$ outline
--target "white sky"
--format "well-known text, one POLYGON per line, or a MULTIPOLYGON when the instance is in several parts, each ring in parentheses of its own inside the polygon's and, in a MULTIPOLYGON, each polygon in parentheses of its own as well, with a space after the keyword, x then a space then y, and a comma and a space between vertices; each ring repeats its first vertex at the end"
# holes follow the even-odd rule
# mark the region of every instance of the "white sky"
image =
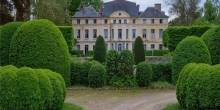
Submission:
MULTIPOLYGON (((169 15, 169 7, 167 6, 165 1, 167 0, 127 0, 130 1, 137 3, 139 6, 140 4, 140 11, 144 11, 147 7, 151 7, 155 5, 153 4, 160 3, 162 4, 162 10, 165 11, 166 15, 169 15)), ((203 6, 203 5, 205 1, 206 0, 201 0, 201 6, 203 6)), ((105 2, 111 1, 113 0, 102 0, 105 2)))

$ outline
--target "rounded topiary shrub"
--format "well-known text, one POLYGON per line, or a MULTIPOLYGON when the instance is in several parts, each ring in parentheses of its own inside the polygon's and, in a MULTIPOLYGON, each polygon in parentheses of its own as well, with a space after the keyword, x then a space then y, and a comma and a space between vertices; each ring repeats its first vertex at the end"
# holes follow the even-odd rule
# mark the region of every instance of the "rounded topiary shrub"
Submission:
POLYGON ((17 86, 16 77, 17 77, 16 73, 18 69, 16 67, 12 66, 8 66, 4 67, 0 67, 0 97, 1 95, 0 102, 0 109, 7 110, 16 110, 15 106, 13 106, 17 104, 15 103, 18 103, 17 97, 15 93, 17 92, 16 88, 17 86))
POLYGON ((151 65, 150 65, 146 62, 143 62, 139 63, 136 67, 136 76, 137 82, 140 87, 144 87, 149 85, 152 79, 152 69, 151 65))
POLYGON ((103 65, 96 63, 98 64, 93 65, 90 70, 88 76, 89 86, 93 88, 97 88, 102 87, 105 85, 106 78, 105 74, 106 76, 106 71, 104 66, 103 65))
POLYGON ((69 85, 70 81, 70 71, 69 54, 67 45, 60 30, 51 22, 47 20, 32 20, 34 21, 29 21, 25 23, 21 26, 18 29, 12 39, 10 49, 10 58, 9 56, 10 63, 19 67, 26 66, 34 68, 41 68, 50 69, 61 74, 64 78, 67 85, 69 85))
POLYGON ((36 74, 33 74, 36 72, 33 69, 24 67, 26 68, 22 68, 17 71, 17 83, 16 92, 17 102, 16 109, 21 110, 37 110, 39 109, 39 105, 41 101, 41 95, 40 93, 41 91, 39 87, 39 83, 38 80, 39 80, 36 74))
POLYGON ((179 78, 178 78, 176 86, 177 86, 176 89, 176 93, 178 101, 182 108, 186 108, 185 104, 186 106, 185 98, 186 100, 186 91, 187 85, 186 81, 191 71, 197 68, 197 64, 191 63, 189 64, 188 64, 185 66, 184 67, 181 71, 179 75, 179 78))
POLYGON ((211 55, 213 65, 214 64, 219 64, 220 62, 220 53, 219 49, 220 45, 220 26, 218 27, 216 27, 209 30, 204 34, 203 34, 202 38, 206 44, 209 50, 211 55))
POLYGON ((106 46, 104 38, 101 36, 99 36, 96 40, 94 52, 94 60, 99 61, 97 62, 104 63, 106 60, 106 46))
POLYGON ((134 55, 135 64, 137 64, 141 62, 145 61, 145 53, 144 48, 143 41, 141 37, 137 37, 135 41, 134 47, 133 51, 134 55))
POLYGON ((173 84, 174 82, 175 84, 177 80, 180 72, 185 65, 189 63, 211 63, 211 59, 209 51, 207 47, 204 42, 200 38, 193 36, 189 37, 187 37, 184 39, 178 44, 173 56, 172 69, 173 84))
POLYGON ((18 27, 20 27, 22 24, 22 22, 12 22, 7 24, 6 24, 1 27, 0 36, 0 51, 1 49, 0 54, 0 65, 8 65, 9 63, 9 55, 10 43, 13 36, 18 27))

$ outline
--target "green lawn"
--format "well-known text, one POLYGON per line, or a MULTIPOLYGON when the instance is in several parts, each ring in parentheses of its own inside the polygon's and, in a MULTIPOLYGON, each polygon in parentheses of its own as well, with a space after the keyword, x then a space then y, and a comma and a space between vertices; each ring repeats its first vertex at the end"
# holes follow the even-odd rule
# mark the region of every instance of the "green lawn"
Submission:
POLYGON ((172 104, 167 106, 162 110, 181 110, 180 105, 178 104, 172 104))
POLYGON ((67 103, 65 103, 63 109, 61 110, 84 110, 82 107, 75 105, 67 103))

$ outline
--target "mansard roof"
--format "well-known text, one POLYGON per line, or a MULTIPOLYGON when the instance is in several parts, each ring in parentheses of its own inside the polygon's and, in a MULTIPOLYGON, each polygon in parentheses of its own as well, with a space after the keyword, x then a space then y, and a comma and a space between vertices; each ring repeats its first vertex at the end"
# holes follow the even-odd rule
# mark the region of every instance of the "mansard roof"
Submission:
POLYGON ((160 11, 157 9, 153 7, 150 7, 148 8, 142 13, 140 15, 141 18, 167 18, 169 17, 165 15, 165 12, 161 11, 160 11))
POLYGON ((109 16, 116 11, 124 11, 128 13, 131 17, 137 17, 139 12, 139 7, 140 6, 136 5, 136 3, 125 0, 115 0, 113 1, 109 1, 111 2, 104 3, 102 12, 102 16, 108 17, 109 16))
POLYGON ((79 11, 75 13, 74 17, 98 17, 99 15, 97 11, 91 6, 87 6, 89 7, 85 7, 83 8, 79 11))

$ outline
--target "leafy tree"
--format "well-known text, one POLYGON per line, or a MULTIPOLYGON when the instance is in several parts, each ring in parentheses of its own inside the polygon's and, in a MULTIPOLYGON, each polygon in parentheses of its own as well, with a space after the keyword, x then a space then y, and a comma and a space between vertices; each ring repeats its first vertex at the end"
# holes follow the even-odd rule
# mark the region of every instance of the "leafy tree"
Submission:
POLYGON ((137 37, 135 41, 133 53, 134 53, 134 56, 135 64, 137 64, 143 61, 145 61, 145 57, 144 48, 143 42, 141 37, 137 37))
POLYGON ((142 62, 138 64, 137 67, 136 72, 136 76, 137 82, 140 87, 144 87, 149 85, 152 79, 152 74, 153 74, 151 65, 150 65, 146 62, 142 62))
POLYGON ((29 20, 30 19, 31 9, 31 0, 12 0, 14 5, 16 9, 16 20, 18 21, 22 21, 29 20))
POLYGON ((98 12, 101 8, 102 4, 102 0, 82 0, 81 6, 92 5, 98 12))
POLYGON ((99 36, 96 41, 95 45, 94 56, 94 60, 99 61, 97 62, 104 63, 106 60, 106 47, 105 42, 102 36, 99 36))
POLYGON ((81 6, 82 0, 70 0, 69 3, 68 9, 70 13, 71 17, 72 16, 76 13, 75 12, 79 10, 80 6, 81 6))
POLYGON ((213 3, 213 1, 211 0, 206 0, 206 2, 204 6, 204 17, 207 21, 212 22, 214 22, 216 19, 218 15, 217 9, 213 3))

